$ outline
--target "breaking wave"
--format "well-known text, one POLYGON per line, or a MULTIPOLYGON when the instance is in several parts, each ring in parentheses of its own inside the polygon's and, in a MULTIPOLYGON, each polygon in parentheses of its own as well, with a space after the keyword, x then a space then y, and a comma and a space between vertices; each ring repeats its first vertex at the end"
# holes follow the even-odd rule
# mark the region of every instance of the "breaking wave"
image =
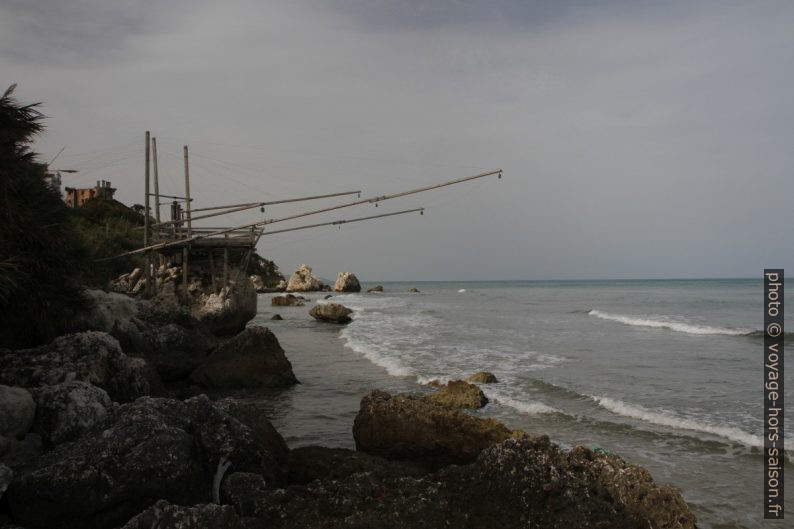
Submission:
POLYGON ((697 324, 644 317, 608 313, 596 310, 590 310, 588 314, 602 319, 619 322, 628 325, 635 326, 668 329, 678 332, 700 335, 720 335, 749 336, 756 332, 752 330, 717 327, 697 324))

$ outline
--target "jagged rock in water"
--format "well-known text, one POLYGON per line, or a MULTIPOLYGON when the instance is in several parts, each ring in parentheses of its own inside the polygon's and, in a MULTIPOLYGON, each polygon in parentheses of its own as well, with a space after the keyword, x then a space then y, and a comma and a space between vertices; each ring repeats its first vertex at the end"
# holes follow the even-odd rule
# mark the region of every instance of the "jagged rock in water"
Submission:
POLYGON ((274 314, 271 318, 271 320, 283 320, 283 317, 279 314, 274 314))
POLYGON ((174 505, 162 499, 127 522, 121 529, 265 529, 263 523, 259 520, 239 516, 231 505, 206 504, 190 506, 174 505))
POLYGON ((323 283, 316 277, 312 273, 312 268, 302 263, 292 275, 289 280, 286 287, 286 292, 300 292, 319 291, 323 289, 323 283))
POLYGON ((269 476, 280 482, 284 476, 281 471, 286 469, 287 462, 290 451, 285 441, 269 420, 265 411, 261 407, 261 400, 241 400, 228 397, 214 402, 217 408, 233 417, 252 430, 254 436, 259 444, 268 448, 268 452, 274 464, 272 472, 269 476))
POLYGON ((469 408, 476 409, 484 407, 489 401, 478 386, 459 380, 449 381, 442 389, 441 389, 425 397, 427 399, 435 403, 454 408, 469 408))
POLYGON ((29 388, 57 384, 74 380, 83 381, 104 389, 114 401, 125 402, 150 393, 151 370, 144 359, 129 357, 122 352, 118 340, 104 332, 89 331, 59 337, 49 344, 35 348, 20 350, 0 350, 0 383, 20 385, 29 388))
POLYGON ((340 304, 334 303, 318 304, 310 310, 309 314, 317 320, 325 322, 343 324, 352 321, 349 315, 353 313, 352 310, 340 304))
POLYGON ((30 429, 33 423, 36 411, 36 404, 30 392, 23 388, 5 385, 0 385, 0 436, 8 438, 12 438, 23 439, 30 429))
POLYGON ((243 330, 248 321, 255 317, 257 310, 257 302, 256 291, 248 278, 242 280, 224 287, 217 293, 211 293, 202 292, 192 303, 191 312, 197 319, 207 326, 212 333, 219 336, 233 335, 243 330))
POLYGON ((481 371, 473 374, 469 376, 466 380, 473 383, 499 383, 497 378, 494 374, 485 371, 481 371))
POLYGON ((340 272, 333 288, 334 291, 339 292, 361 292, 361 286, 356 276, 350 272, 340 272))
POLYGON ((420 292, 417 288, 413 287, 409 289, 408 292, 413 293, 420 293, 420 292))
POLYGON ((379 285, 377 285, 377 286, 369 288, 367 291, 368 293, 377 292, 383 292, 384 290, 383 286, 379 285))
POLYGON ((290 363, 274 334, 265 327, 252 326, 222 343, 190 376, 190 380, 202 387, 214 389, 227 389, 277 387, 283 387, 297 383, 290 363))
POLYGON ((362 399, 359 411, 354 421, 353 432, 357 450, 371 454, 392 459, 412 460, 433 465, 472 462, 484 448, 500 442, 510 437, 512 433, 503 424, 493 419, 478 418, 461 411, 438 404, 421 397, 410 395, 391 395, 385 391, 376 390, 369 393, 362 399))
POLYGON ((304 301, 300 298, 292 294, 288 294, 281 296, 275 296, 271 298, 271 306, 304 306, 304 301))
POLYGON ((100 425, 75 441, 60 445, 14 476, 6 494, 9 509, 15 521, 29 529, 79 527, 111 528, 119 526, 158 500, 187 505, 211 502, 216 475, 224 462, 231 462, 230 472, 250 472, 260 474, 269 482, 274 482, 280 467, 269 446, 248 427, 215 405, 204 395, 183 401, 145 397, 121 406, 108 424, 100 425))
POLYGON ((81 381, 72 381, 50 386, 44 386, 34 389, 33 393, 37 406, 36 416, 33 426, 33 431, 41 436, 43 442, 46 447, 51 447, 66 441, 75 439, 95 426, 107 420, 113 409, 113 404, 107 393, 103 389, 81 381))

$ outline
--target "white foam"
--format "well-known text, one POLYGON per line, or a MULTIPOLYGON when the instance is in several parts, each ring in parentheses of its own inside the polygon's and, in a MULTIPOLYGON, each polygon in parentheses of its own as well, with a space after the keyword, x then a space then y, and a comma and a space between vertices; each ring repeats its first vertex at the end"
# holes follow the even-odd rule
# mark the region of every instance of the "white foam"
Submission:
POLYGON ((464 293, 468 291, 465 289, 460 289, 459 288, 458 293, 464 293))
MULTIPOLYGON (((620 400, 599 396, 590 396, 595 402, 612 413, 640 420, 657 425, 715 435, 745 446, 755 448, 764 448, 763 438, 749 433, 735 427, 714 425, 706 422, 688 418, 678 417, 666 412, 651 410, 641 406, 629 404, 620 400)), ((790 451, 794 450, 794 442, 785 442, 785 450, 790 451)))
POLYGON ((484 392, 489 399, 497 403, 505 405, 525 414, 532 415, 555 413, 562 413, 560 410, 540 402, 534 401, 527 402, 515 399, 490 388, 489 390, 484 392))
POLYGON ((675 321, 671 321, 659 318, 653 318, 616 314, 612 314, 595 310, 591 310, 587 314, 603 319, 619 322, 627 325, 667 329, 690 334, 705 335, 743 335, 748 334, 752 330, 742 329, 735 329, 709 326, 675 321))

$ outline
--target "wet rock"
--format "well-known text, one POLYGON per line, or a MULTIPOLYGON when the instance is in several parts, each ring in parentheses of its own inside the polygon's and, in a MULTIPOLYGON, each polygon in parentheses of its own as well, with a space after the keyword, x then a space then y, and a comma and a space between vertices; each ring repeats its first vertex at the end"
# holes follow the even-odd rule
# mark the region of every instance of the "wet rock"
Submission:
POLYGON ((324 298, 322 299, 326 300, 331 299, 333 296, 329 294, 329 295, 324 296, 324 298))
POLYGON ((150 529, 154 528, 163 529, 265 529, 264 524, 259 520, 240 517, 232 506, 226 505, 207 504, 190 506, 174 505, 162 499, 127 522, 122 529, 150 529))
POLYGON ((291 365, 274 334, 265 327, 252 326, 222 343, 190 376, 190 380, 201 387, 216 389, 228 389, 278 387, 288 386, 297 383, 291 365))
POLYGON ((339 448, 330 448, 319 446, 306 446, 291 450, 289 454, 288 473, 288 483, 304 485, 316 480, 340 480, 359 473, 374 473, 380 476, 391 476, 395 477, 408 476, 418 477, 427 474, 428 470, 423 466, 414 463, 393 461, 361 452, 339 448))
POLYGON ((269 477, 279 483, 283 480, 284 476, 281 470, 286 468, 290 451, 285 441, 269 420, 264 410, 260 408, 261 404, 260 400, 244 401, 233 398, 225 398, 215 402, 215 406, 222 411, 233 417, 249 428, 250 428, 257 442, 262 446, 267 447, 272 469, 269 477))
POLYGON ((146 397, 120 407, 109 424, 99 426, 76 441, 60 445, 14 476, 6 494, 9 509, 15 521, 31 529, 86 526, 105 528, 118 526, 160 499, 183 505, 211 502, 215 476, 225 462, 231 462, 230 472, 254 472, 274 481, 277 464, 269 449, 251 429, 215 405, 203 395, 184 401, 146 397))
POLYGON ((304 264, 301 264, 297 270, 293 273, 288 282, 286 288, 286 292, 298 292, 321 291, 324 285, 318 278, 313 275, 311 267, 304 264))
POLYGON ((420 292, 417 288, 413 287, 409 289, 408 292, 413 293, 420 293, 420 292))
POLYGON ((283 320, 283 317, 279 314, 274 314, 271 319, 272 320, 283 320))
POLYGON ((303 306, 305 301, 301 298, 292 294, 287 294, 283 296, 274 296, 271 300, 271 306, 303 306))
POLYGON ((74 380, 84 381, 104 389, 114 401, 125 402, 149 393, 151 372, 144 359, 129 357, 122 352, 118 341, 106 333, 89 331, 59 337, 47 345, 25 350, 0 350, 0 383, 21 385, 28 388, 57 384, 74 380))
POLYGON ((317 320, 325 322, 342 324, 352 321, 349 315, 353 313, 352 310, 340 304, 334 303, 323 304, 317 305, 310 310, 309 314, 317 320))
POLYGON ((512 432, 496 420, 478 418, 457 410, 434 403, 422 397, 407 395, 391 395, 386 392, 375 390, 366 395, 361 402, 360 409, 354 421, 353 432, 357 450, 391 459, 412 460, 431 465, 473 462, 483 449, 509 438, 512 432))
POLYGON ((350 272, 340 272, 333 288, 334 291, 339 292, 361 292, 361 286, 356 276, 350 272))
POLYGON ((368 293, 377 292, 383 292, 384 290, 383 286, 379 285, 372 287, 367 290, 368 293))
POLYGON ((0 437, 23 439, 32 426, 36 410, 36 404, 30 392, 23 388, 4 385, 0 385, 0 437))
POLYGON ((51 386, 45 386, 34 389, 33 392, 37 407, 36 415, 32 430, 41 436, 44 446, 50 447, 63 442, 75 439, 96 425, 106 421, 113 408, 113 404, 107 393, 100 388, 81 381, 73 381, 51 386))
POLYGON ((466 380, 473 383, 499 383, 497 378, 494 374, 485 371, 481 371, 473 374, 469 376, 466 380))
POLYGON ((455 380, 449 382, 441 389, 425 397, 427 399, 435 403, 454 408, 469 408, 476 409, 484 407, 489 401, 478 386, 459 380, 455 380))
POLYGON ((200 321, 214 334, 218 336, 227 336, 235 334, 243 330, 248 322, 255 317, 257 310, 257 302, 256 291, 250 281, 244 277, 242 281, 235 282, 220 289, 219 293, 209 292, 203 292, 198 295, 197 299, 192 302, 191 313, 200 321))

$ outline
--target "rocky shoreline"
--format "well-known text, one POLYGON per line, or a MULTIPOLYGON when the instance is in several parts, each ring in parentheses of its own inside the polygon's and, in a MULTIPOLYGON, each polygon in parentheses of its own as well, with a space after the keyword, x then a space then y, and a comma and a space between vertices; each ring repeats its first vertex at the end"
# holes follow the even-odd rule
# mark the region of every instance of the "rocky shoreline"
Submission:
MULTIPOLYGON (((426 396, 372 391, 363 396, 352 429, 357 450, 312 446, 290 449, 266 416, 232 396, 240 389, 284 388, 300 382, 276 336, 266 327, 247 324, 256 312, 255 282, 244 275, 239 283, 221 291, 207 291, 207 285, 196 281, 187 308, 165 289, 153 300, 134 299, 121 293, 90 291, 95 310, 75 325, 75 331, 41 347, 17 350, 0 349, 0 527, 181 528, 185 527, 274 528, 322 527, 349 528, 521 527, 556 528, 691 528, 697 523, 678 490, 656 484, 646 470, 614 456, 579 447, 564 451, 543 435, 535 436, 465 411, 488 403, 476 384, 493 381, 490 373, 476 373, 467 381, 453 381, 426 396)), ((327 290, 303 265, 283 287, 296 292, 327 290)), ((334 286, 337 291, 361 291, 354 274, 342 273, 334 286)), ((171 272, 165 268, 160 275, 163 286, 171 272)))

